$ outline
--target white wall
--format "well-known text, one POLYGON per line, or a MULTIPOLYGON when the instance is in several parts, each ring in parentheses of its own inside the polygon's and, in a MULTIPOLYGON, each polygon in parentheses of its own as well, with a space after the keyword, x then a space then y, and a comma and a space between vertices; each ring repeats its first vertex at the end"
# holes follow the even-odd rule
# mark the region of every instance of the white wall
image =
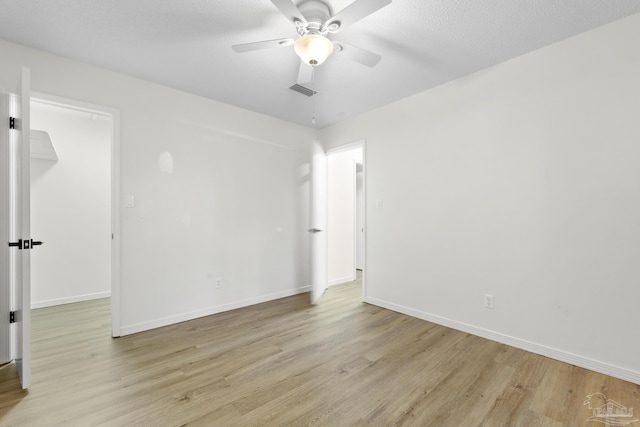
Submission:
POLYGON ((327 189, 328 195, 328 224, 327 231, 328 253, 328 284, 332 285, 355 280, 356 246, 355 248, 356 228, 356 161, 362 161, 362 147, 327 155, 328 183, 327 189))
POLYGON ((135 196, 135 208, 120 208, 121 234, 115 241, 121 245, 120 303, 121 309, 121 333, 125 334, 307 290, 308 282, 308 236, 298 230, 307 230, 309 221, 301 208, 307 204, 300 199, 308 183, 308 175, 301 176, 308 161, 308 147, 316 132, 310 129, 39 51, 0 41, 0 54, 3 64, 0 70, 0 87, 13 79, 22 65, 32 69, 32 87, 36 91, 119 109, 121 118, 120 180, 122 196, 135 196), (170 174, 161 170, 159 159, 163 152, 169 152, 175 162, 170 174), (223 278, 223 287, 215 288, 216 277, 223 278))
POLYGON ((33 238, 46 242, 31 253, 31 288, 32 308, 43 307, 110 296, 111 286, 111 205, 111 142, 112 122, 110 118, 35 102, 31 102, 31 125, 33 129, 44 130, 49 133, 59 158, 56 162, 48 160, 31 159, 31 230, 33 238))
POLYGON ((640 342, 636 339, 640 296, 640 98, 640 14, 627 18, 322 130, 321 137, 327 149, 364 137, 367 141, 367 301, 544 354, 640 383, 640 342), (495 310, 483 308, 483 294, 494 294, 495 310), (375 207, 375 200, 383 200, 382 210, 375 207))

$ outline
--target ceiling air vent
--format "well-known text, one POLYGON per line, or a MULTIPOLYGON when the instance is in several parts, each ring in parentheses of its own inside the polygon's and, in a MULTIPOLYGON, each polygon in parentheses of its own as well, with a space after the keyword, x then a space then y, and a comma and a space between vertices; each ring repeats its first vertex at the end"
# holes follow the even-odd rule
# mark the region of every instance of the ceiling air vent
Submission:
POLYGON ((318 92, 311 89, 298 84, 295 84, 289 88, 294 91, 310 97, 316 94, 318 92))

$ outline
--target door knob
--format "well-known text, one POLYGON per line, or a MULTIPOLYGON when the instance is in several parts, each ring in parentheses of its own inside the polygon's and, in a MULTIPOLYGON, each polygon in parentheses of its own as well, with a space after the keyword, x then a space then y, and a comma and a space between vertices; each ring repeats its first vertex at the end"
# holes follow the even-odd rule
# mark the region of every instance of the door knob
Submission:
POLYGON ((9 247, 16 247, 20 250, 25 249, 31 249, 35 246, 43 245, 43 241, 35 241, 32 239, 28 240, 24 240, 20 239, 16 242, 10 242, 8 243, 9 247))
POLYGON ((310 228, 312 229, 306 230, 311 233, 315 233, 322 232, 323 230, 315 228, 310 228))
POLYGON ((8 245, 10 247, 19 247, 17 248, 21 250, 22 248, 22 239, 20 239, 16 242, 9 242, 8 245))

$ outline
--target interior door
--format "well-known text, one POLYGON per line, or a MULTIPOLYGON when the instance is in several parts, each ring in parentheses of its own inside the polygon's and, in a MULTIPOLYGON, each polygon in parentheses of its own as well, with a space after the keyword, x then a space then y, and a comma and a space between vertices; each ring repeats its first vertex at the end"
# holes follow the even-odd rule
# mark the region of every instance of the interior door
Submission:
POLYGON ((311 171, 311 221, 312 227, 309 231, 311 232, 311 280, 312 284, 311 299, 311 304, 317 304, 327 287, 328 282, 327 263, 328 256, 327 247, 327 159, 323 148, 319 141, 315 141, 312 148, 311 159, 312 166, 311 171))
POLYGON ((10 321, 11 301, 9 263, 9 248, 8 243, 10 239, 9 206, 10 194, 9 185, 10 163, 9 135, 10 131, 10 97, 8 92, 0 87, 0 244, 0 365, 12 361, 11 348, 10 321))
POLYGON ((15 94, 11 94, 10 115, 15 118, 14 129, 9 130, 10 154, 10 171, 9 175, 10 187, 10 213, 10 241, 12 246, 9 253, 10 265, 10 278, 14 292, 17 345, 15 352, 15 359, 22 387, 27 388, 30 383, 30 333, 31 319, 30 306, 31 302, 30 293, 30 252, 33 241, 30 235, 30 69, 22 68, 21 79, 15 94))

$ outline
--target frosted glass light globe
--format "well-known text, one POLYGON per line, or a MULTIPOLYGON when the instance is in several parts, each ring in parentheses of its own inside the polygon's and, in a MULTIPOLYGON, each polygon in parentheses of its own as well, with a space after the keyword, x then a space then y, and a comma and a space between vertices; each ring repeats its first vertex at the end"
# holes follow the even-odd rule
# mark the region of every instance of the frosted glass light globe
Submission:
POLYGON ((333 43, 325 37, 319 34, 307 34, 297 39, 294 45, 294 49, 297 55, 306 63, 312 66, 316 66, 321 64, 330 56, 333 51, 333 43))

